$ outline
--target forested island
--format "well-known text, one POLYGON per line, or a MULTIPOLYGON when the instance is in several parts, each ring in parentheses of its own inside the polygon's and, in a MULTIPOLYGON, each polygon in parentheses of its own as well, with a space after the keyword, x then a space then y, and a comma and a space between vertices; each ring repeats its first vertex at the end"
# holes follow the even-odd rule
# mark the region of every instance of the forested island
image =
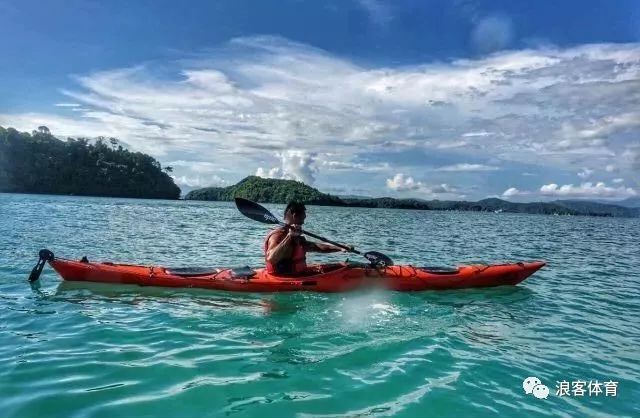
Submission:
POLYGON ((41 126, 31 134, 0 126, 0 192, 61 194, 69 195, 144 198, 179 199, 180 189, 169 175, 171 167, 162 168, 160 163, 150 156, 139 152, 131 152, 120 145, 118 139, 98 137, 94 142, 86 138, 69 138, 63 141, 54 137, 47 127, 41 126))
POLYGON ((286 203, 294 199, 307 204, 335 206, 378 208, 390 208, 424 210, 448 210, 502 212, 516 213, 597 216, 635 217, 640 216, 640 208, 629 208, 613 205, 586 201, 566 200, 560 200, 553 202, 519 203, 510 202, 496 198, 485 199, 476 202, 462 201, 446 201, 434 200, 428 201, 416 199, 398 199, 386 197, 380 198, 343 198, 323 193, 301 182, 291 180, 267 179, 255 176, 249 176, 234 185, 227 187, 213 187, 194 190, 186 195, 184 199, 193 200, 232 201, 234 197, 241 197, 261 203, 286 203))

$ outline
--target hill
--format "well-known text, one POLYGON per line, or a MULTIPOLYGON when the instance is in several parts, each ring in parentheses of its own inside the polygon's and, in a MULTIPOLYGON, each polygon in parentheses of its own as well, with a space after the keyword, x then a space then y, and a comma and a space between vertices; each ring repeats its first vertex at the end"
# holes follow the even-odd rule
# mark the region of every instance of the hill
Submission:
POLYGON ((640 208, 640 197, 631 197, 624 200, 615 203, 618 205, 630 208, 640 208))
POLYGON ((640 215, 640 210, 634 208, 617 205, 596 202, 579 200, 556 200, 557 204, 576 211, 582 213, 593 215, 615 216, 622 217, 632 217, 640 215))
POLYGON ((60 140, 53 136, 46 127, 42 126, 31 134, 18 131, 12 128, 6 129, 0 126, 0 192, 62 194, 73 195, 144 198, 178 199, 181 191, 169 175, 170 167, 162 169, 160 163, 150 156, 139 152, 131 152, 123 148, 115 138, 98 138, 93 144, 87 138, 60 140))
POLYGON ((266 179, 255 176, 249 176, 234 185, 226 187, 212 187, 193 190, 185 196, 185 200, 205 200, 232 201, 234 197, 242 197, 251 200, 264 203, 286 203, 292 200, 296 200, 307 204, 326 205, 343 205, 342 200, 337 197, 322 193, 316 189, 297 181, 291 180, 286 180, 266 179))
POLYGON ((410 199, 397 199, 389 197, 371 198, 338 197, 323 193, 303 183, 291 180, 267 179, 254 176, 249 176, 235 185, 222 188, 207 188, 190 191, 184 199, 202 200, 232 201, 234 197, 241 197, 263 203, 286 203, 292 200, 297 200, 307 204, 373 208, 387 208, 421 210, 450 210, 499 212, 541 214, 635 217, 640 215, 640 210, 622 208, 614 205, 594 204, 590 205, 564 201, 550 202, 516 203, 494 198, 484 199, 477 202, 410 199))

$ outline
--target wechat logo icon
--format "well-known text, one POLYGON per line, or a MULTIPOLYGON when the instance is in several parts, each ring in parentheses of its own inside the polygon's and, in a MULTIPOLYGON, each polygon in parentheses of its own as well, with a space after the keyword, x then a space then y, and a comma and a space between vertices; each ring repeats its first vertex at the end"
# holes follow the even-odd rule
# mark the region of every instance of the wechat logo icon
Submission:
POLYGON ((547 399, 550 392, 548 387, 541 382, 537 377, 527 377, 523 382, 522 386, 526 394, 532 395, 539 399, 547 399))

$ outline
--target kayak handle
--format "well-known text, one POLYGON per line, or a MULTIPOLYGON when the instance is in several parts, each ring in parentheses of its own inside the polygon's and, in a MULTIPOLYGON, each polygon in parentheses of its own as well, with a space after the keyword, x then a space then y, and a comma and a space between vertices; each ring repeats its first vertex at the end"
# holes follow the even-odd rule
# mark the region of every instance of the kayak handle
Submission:
POLYGON ((38 280, 40 276, 46 262, 54 260, 54 253, 47 249, 43 249, 39 251, 39 259, 37 263, 32 270, 29 276, 28 281, 32 283, 38 280))

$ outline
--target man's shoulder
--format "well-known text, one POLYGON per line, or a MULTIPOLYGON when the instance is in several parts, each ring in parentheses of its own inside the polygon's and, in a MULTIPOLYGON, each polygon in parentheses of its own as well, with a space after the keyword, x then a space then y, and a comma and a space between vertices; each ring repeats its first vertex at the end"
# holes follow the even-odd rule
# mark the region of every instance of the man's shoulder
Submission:
POLYGON ((279 239, 283 237, 282 236, 286 234, 286 231, 282 228, 277 228, 270 231, 269 231, 266 237, 266 239, 270 240, 271 238, 275 237, 279 239))

